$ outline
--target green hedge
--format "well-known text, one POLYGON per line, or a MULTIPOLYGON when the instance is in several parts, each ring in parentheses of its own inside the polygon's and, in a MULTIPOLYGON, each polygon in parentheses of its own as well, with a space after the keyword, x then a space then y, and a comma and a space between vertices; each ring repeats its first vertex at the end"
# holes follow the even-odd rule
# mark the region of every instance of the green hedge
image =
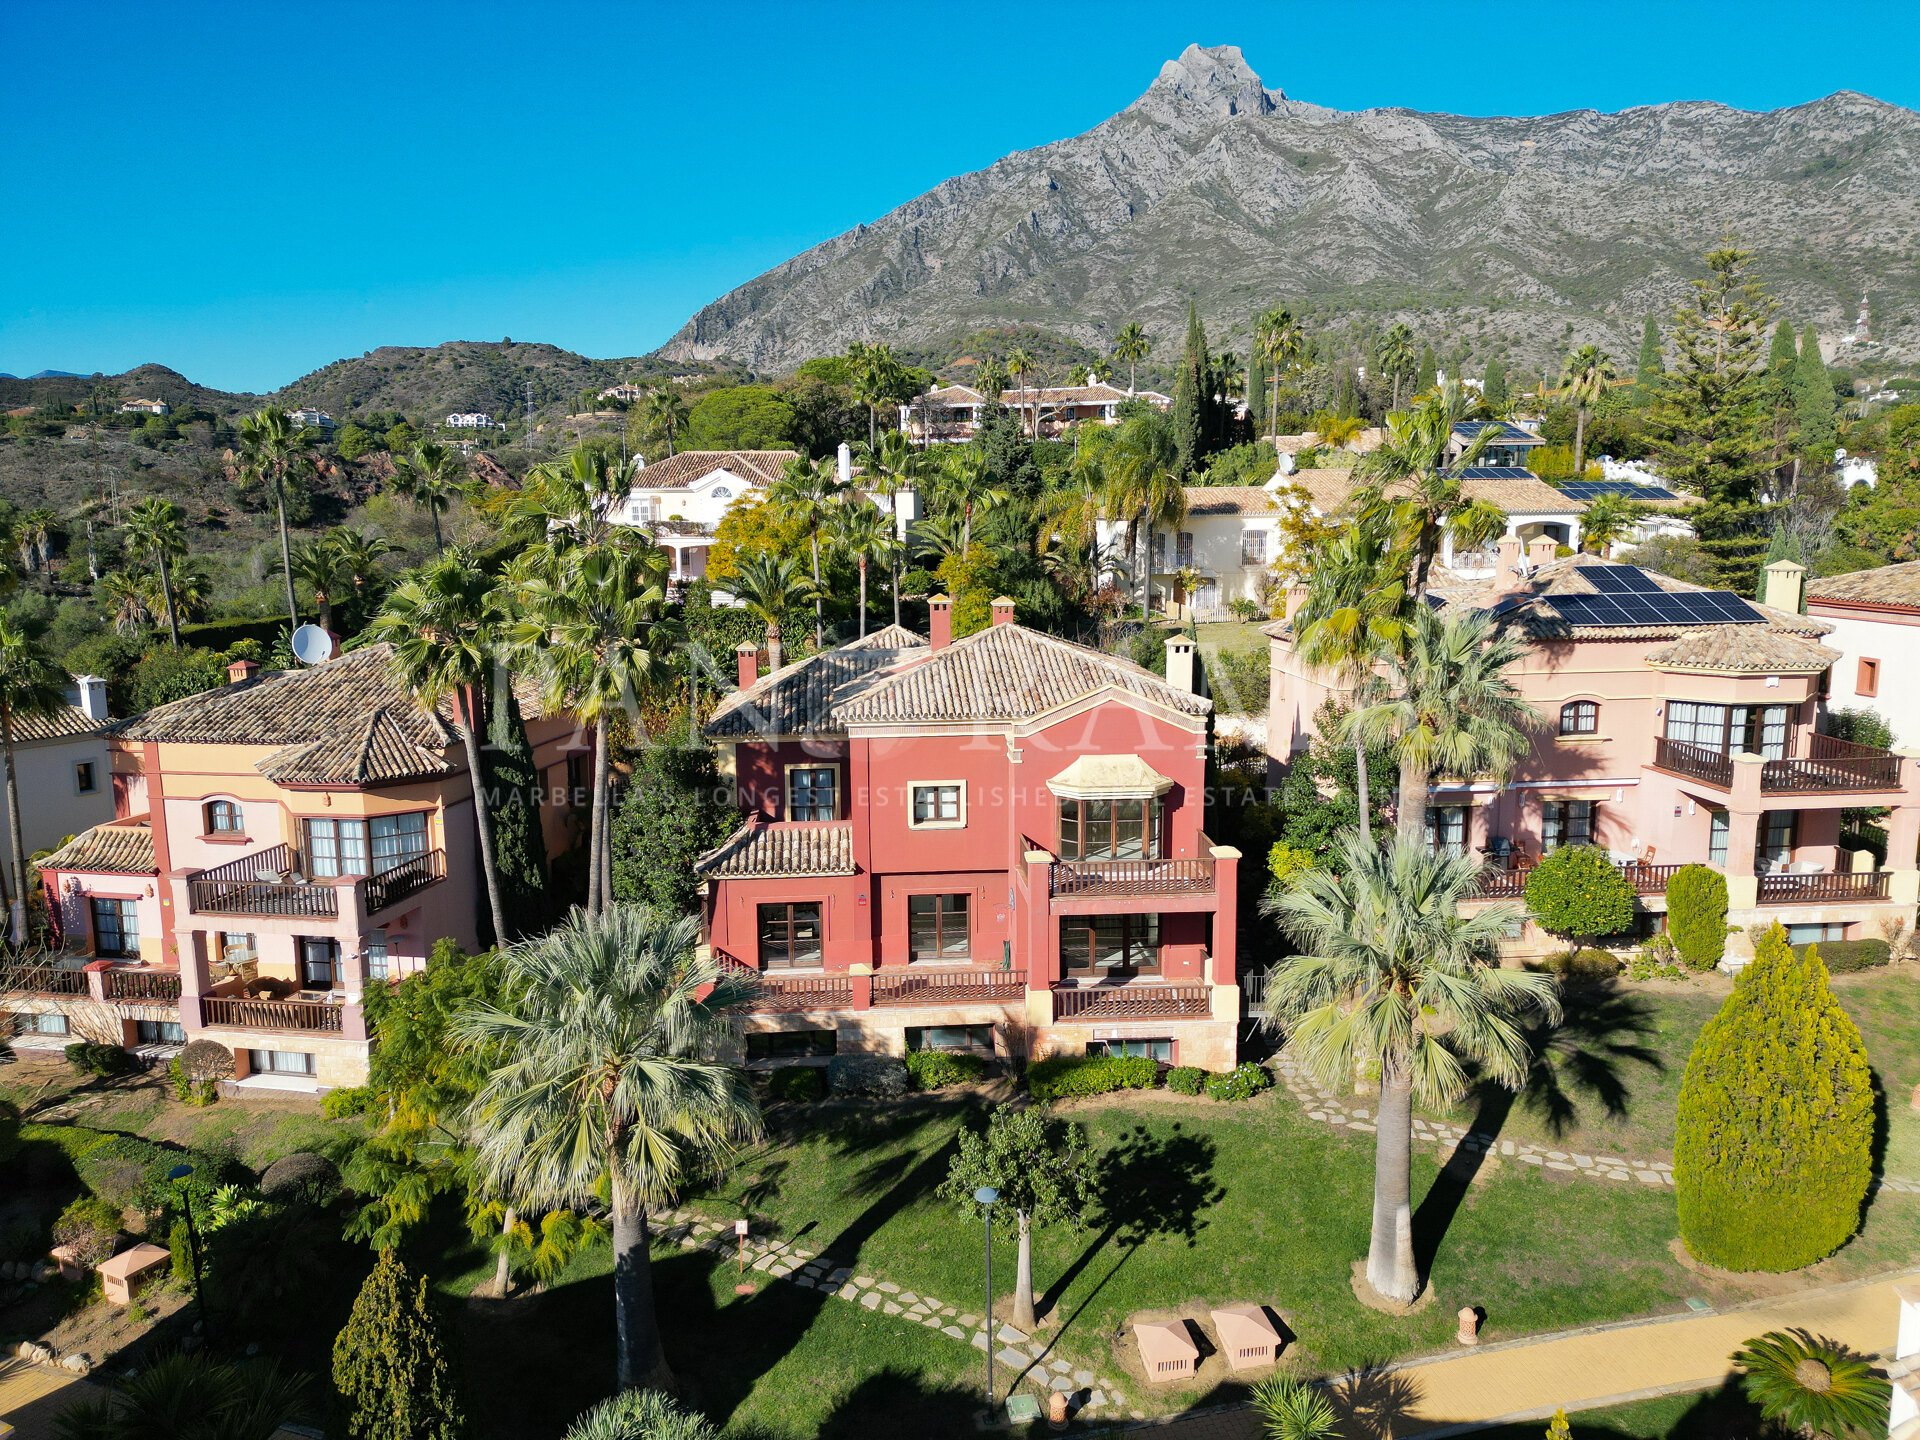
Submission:
POLYGON ((76 1070, 102 1078, 111 1078, 132 1072, 138 1068, 135 1058, 119 1045, 84 1042, 75 1042, 64 1047, 63 1054, 68 1063, 76 1070))
POLYGON ((1150 1058, 1102 1055, 1052 1057, 1029 1065, 1026 1079, 1028 1091, 1037 1101, 1093 1095, 1128 1089, 1152 1089, 1159 1082, 1159 1064, 1150 1058))
POLYGON ((1796 958, 1804 959, 1809 950, 1816 950, 1830 973, 1852 973, 1885 966, 1890 963, 1890 946, 1886 940, 1869 938, 1849 941, 1826 941, 1804 946, 1793 947, 1796 958))
POLYGON ((1273 1083, 1272 1075, 1260 1064, 1250 1061, 1241 1063, 1234 1071, 1209 1075, 1204 1082, 1204 1091, 1210 1098, 1229 1102, 1245 1100, 1271 1087, 1273 1083))
POLYGON ((921 1050, 907 1053, 905 1061, 913 1088, 920 1090, 935 1090, 949 1085, 973 1083, 984 1077, 988 1065, 983 1057, 970 1053, 933 1050, 921 1050))
POLYGON ((1182 1095, 1197 1096, 1201 1094, 1209 1074, 1201 1067, 1187 1066, 1179 1066, 1171 1069, 1166 1074, 1165 1081, 1167 1088, 1182 1095))
POLYGON ((1727 928, 1728 891, 1724 875, 1706 865, 1688 864, 1677 871, 1669 881, 1667 892, 1670 935, 1681 962, 1694 971, 1705 971, 1718 965, 1724 953, 1727 928))
POLYGON ((1563 979, 1580 980, 1602 980, 1619 976, 1624 963, 1610 951, 1591 947, 1582 948, 1554 955, 1542 962, 1539 967, 1563 979))

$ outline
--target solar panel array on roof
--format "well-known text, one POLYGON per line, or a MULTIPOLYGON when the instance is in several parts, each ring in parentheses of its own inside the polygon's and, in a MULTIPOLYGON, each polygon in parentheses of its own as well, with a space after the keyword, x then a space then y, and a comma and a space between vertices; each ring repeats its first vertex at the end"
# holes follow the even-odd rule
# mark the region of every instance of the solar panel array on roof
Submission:
POLYGON ((1497 432, 1491 443, 1506 444, 1539 444, 1544 443, 1540 436, 1510 422, 1504 421, 1464 421, 1455 423, 1452 428, 1454 436, 1466 440, 1472 440, 1485 430, 1491 428, 1497 432))
POLYGON ((1556 595, 1548 598, 1553 610, 1573 627, 1620 627, 1762 623, 1764 617, 1753 605, 1729 591, 1665 592, 1623 592, 1593 595, 1556 595))
POLYGON ((1661 587, 1643 570, 1631 565, 1605 566, 1584 564, 1576 567, 1577 573, 1594 587, 1596 591, 1605 594, 1663 594, 1661 587))
POLYGON ((1528 468, 1514 466, 1469 466, 1458 471, 1459 478, 1479 480, 1531 480, 1537 478, 1528 468))
POLYGON ((1632 499, 1653 500, 1673 500, 1681 497, 1665 487, 1618 480, 1596 481, 1571 481, 1563 483, 1559 488, 1571 498, 1589 500, 1601 495, 1612 494, 1632 499))

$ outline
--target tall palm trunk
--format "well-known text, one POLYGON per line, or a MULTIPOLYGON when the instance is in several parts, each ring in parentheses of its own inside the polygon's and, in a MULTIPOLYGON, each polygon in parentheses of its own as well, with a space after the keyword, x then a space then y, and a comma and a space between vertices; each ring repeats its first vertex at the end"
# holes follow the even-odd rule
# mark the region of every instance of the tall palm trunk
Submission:
POLYGON ((815 593, 814 600, 816 611, 815 644, 817 650, 824 646, 823 597, 821 589, 821 568, 819 534, 816 527, 811 537, 812 567, 812 576, 815 593))
POLYGON ((616 1167, 612 1172, 611 1201, 617 1341, 617 1385, 619 1389, 652 1388, 673 1392, 677 1387, 662 1348, 651 1270, 649 1228, 644 1206, 629 1192, 616 1167))
POLYGON ((1411 1077, 1402 1061, 1383 1064, 1377 1120, 1374 1201, 1371 1241, 1367 1265, 1367 1281, 1378 1294, 1406 1304, 1417 1298, 1419 1287, 1411 1229, 1410 1176, 1411 1126, 1411 1077))
POLYGON ((9 887, 11 894, 11 914, 10 935, 15 946, 24 946, 27 938, 26 909, 27 862, 24 846, 15 758, 13 718, 11 706, 0 706, 0 751, 4 756, 4 778, 11 853, 9 887))
POLYGON ((170 565, 163 546, 156 551, 160 583, 172 647, 177 649, 181 646, 178 619, 171 588, 170 565))
POLYGON ((1431 778, 1425 767, 1409 757, 1402 757, 1399 766, 1399 811, 1396 827, 1399 836, 1414 843, 1424 843, 1426 818, 1431 786, 1431 778))
POLYGON ((439 509, 433 497, 429 497, 427 503, 433 531, 436 553, 436 558, 443 557, 445 549, 443 539, 439 509))
POLYGON ((867 631, 867 596, 868 560, 864 554, 858 558, 859 580, 859 605, 858 634, 860 638, 865 638, 867 631))
POLYGON ((1576 407, 1576 432, 1574 454, 1573 480, 1578 481, 1583 480, 1584 458, 1584 435, 1587 419, 1586 407, 1576 407))
POLYGON ((1364 741, 1356 738, 1354 746, 1356 761, 1356 779, 1358 798, 1359 831, 1363 838, 1371 840, 1370 795, 1369 764, 1364 741))
POLYGON ((509 1238, 518 1220, 516 1209, 509 1204, 505 1210, 503 1218, 500 1249, 497 1255, 494 1288, 495 1297, 503 1299, 507 1297, 510 1283, 510 1259, 509 1238))
POLYGON ((299 626, 298 606, 291 569, 290 543, 284 496, 284 476, 277 466, 274 471, 274 487, 284 584, 290 624, 296 630, 299 626))
POLYGON ((459 701, 465 714, 461 727, 469 768, 482 866, 496 946, 509 943, 510 933, 505 923, 496 858, 493 820, 489 806, 478 736, 479 698, 470 687, 459 701))
POLYGON ((607 797, 609 778, 609 762, 607 752, 607 727, 605 716, 596 717, 594 728, 595 757, 590 827, 588 913, 597 915, 606 909, 608 900, 604 883, 608 820, 607 813, 607 797))
POLYGON ((1012 1324, 1016 1328, 1032 1334, 1037 1327, 1033 1297, 1031 1234, 1030 1213, 1021 1210, 1017 1215, 1017 1253, 1012 1324))
POLYGON ((765 637, 769 661, 769 673, 777 671, 783 666, 783 647, 781 630, 778 624, 770 622, 766 626, 765 637))

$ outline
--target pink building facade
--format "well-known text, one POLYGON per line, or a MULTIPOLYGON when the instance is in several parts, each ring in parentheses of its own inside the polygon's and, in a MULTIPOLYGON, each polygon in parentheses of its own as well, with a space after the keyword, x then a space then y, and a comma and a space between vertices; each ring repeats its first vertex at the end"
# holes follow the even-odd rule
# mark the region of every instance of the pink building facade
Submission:
POLYGON ((1238 851, 1211 843, 1203 826, 1210 703, 1193 692, 1191 642, 1170 641, 1168 682, 1125 662, 1018 626, 1010 600, 997 603, 990 629, 950 642, 948 602, 934 599, 930 641, 895 627, 759 678, 752 647, 742 646, 740 689, 717 709, 706 733, 723 748, 744 819, 741 830, 703 860, 705 936, 714 953, 760 974, 763 989, 743 1036, 747 1059, 765 1062, 938 1047, 1033 1056, 1103 1050, 1219 1069, 1234 1063, 1239 1012, 1235 946, 1238 851))

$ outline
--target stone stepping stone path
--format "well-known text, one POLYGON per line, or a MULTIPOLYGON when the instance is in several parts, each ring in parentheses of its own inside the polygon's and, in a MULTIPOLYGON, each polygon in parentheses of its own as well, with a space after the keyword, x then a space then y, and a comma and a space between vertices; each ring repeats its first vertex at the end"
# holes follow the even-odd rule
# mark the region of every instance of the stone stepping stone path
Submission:
MULTIPOLYGON (((763 1242, 748 1238, 746 1263, 753 1271, 854 1304, 874 1313, 918 1324, 983 1352, 995 1344, 995 1363, 1044 1384, 1051 1391, 1088 1394, 1080 1413, 1097 1409, 1122 1410, 1132 1418, 1143 1418, 1143 1411, 1126 1408, 1126 1397, 1113 1382, 1051 1355, 1049 1343, 1002 1322, 990 1339, 983 1318, 931 1297, 912 1292, 891 1281, 835 1265, 814 1252, 782 1242, 763 1242)), ((688 1211, 673 1211, 654 1219, 659 1237, 684 1249, 699 1249, 732 1261, 739 1251, 731 1222, 719 1222, 688 1211)))

